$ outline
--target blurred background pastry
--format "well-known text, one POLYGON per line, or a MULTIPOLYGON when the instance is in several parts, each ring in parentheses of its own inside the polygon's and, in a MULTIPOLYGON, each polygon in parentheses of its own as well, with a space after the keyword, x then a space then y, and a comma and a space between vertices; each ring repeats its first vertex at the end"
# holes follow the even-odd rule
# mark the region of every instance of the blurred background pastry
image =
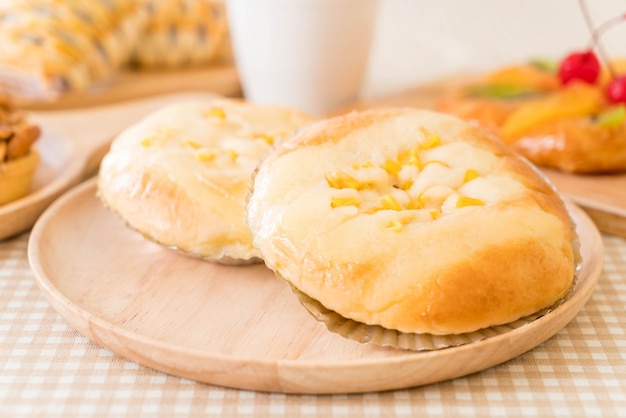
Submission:
POLYGON ((228 52, 226 12, 224 5, 220 0, 147 0, 148 19, 146 25, 141 32, 131 56, 131 64, 140 68, 177 68, 202 65, 215 61, 228 52))
POLYGON ((0 11, 0 89, 19 97, 31 99, 51 99, 65 92, 85 89, 94 83, 109 78, 126 62, 131 51, 135 45, 140 28, 145 24, 146 8, 136 1, 116 0, 17 0, 4 5, 0 11))
MULTIPOLYGON (((626 171, 626 103, 610 101, 606 94, 610 80, 606 68, 598 79, 591 83, 577 78, 563 83, 557 71, 559 61, 546 65, 542 62, 532 62, 500 68, 480 78, 468 77, 461 86, 451 86, 443 95, 437 106, 439 110, 461 117, 485 127, 538 166, 553 168, 566 172, 592 174, 626 171)), ((623 73, 624 61, 613 63, 613 68, 623 73)))
POLYGON ((136 68, 182 68, 207 64, 229 54, 224 5, 218 0, 66 0, 16 0, 0 4, 0 89, 22 100, 51 101, 66 93, 87 91, 101 85, 106 88, 116 74, 132 65, 136 68))
POLYGON ((16 200, 26 195, 30 190, 33 176, 39 162, 39 155, 33 144, 37 141, 41 134, 39 126, 29 122, 25 113, 15 106, 7 95, 0 94, 0 205, 16 200))

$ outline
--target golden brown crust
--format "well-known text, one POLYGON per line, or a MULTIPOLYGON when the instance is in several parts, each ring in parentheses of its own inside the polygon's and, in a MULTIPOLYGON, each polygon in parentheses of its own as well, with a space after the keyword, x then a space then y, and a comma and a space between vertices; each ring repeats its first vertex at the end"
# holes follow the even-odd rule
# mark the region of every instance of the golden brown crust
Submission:
POLYGON ((388 109, 384 108, 373 111, 352 112, 344 115, 340 115, 333 118, 324 120, 318 123, 313 123, 308 126, 307 130, 292 138, 290 142, 276 151, 277 155, 283 154, 303 146, 314 146, 331 142, 335 142, 339 141, 352 132, 388 118, 391 118, 410 110, 409 109, 393 108, 388 109))
POLYGON ((574 268, 571 222, 561 199, 537 171, 503 143, 457 119, 439 114, 407 108, 403 109, 375 109, 315 123, 294 134, 260 166, 248 207, 248 220, 256 244, 268 266, 302 292, 345 317, 361 322, 407 332, 442 334, 469 332, 483 327, 510 322, 548 306, 564 296, 572 284, 574 268), (420 158, 420 169, 413 169, 404 155, 420 158), (401 187, 404 173, 412 173, 412 181, 401 187), (439 202, 432 190, 446 191, 439 202), (442 143, 432 145, 433 133, 442 143), (468 179, 467 172, 475 172, 476 176, 468 179), (459 202, 471 202, 468 208, 459 202))
POLYGON ((228 28, 225 7, 222 2, 199 0, 159 0, 149 2, 147 22, 134 47, 130 59, 132 65, 150 69, 167 67, 172 68, 180 68, 215 63, 218 59, 229 57, 222 54, 228 46, 228 28))
POLYGON ((541 126, 528 131, 526 135, 516 141, 513 145, 517 150, 539 166, 558 169, 566 172, 591 174, 598 173, 620 172, 626 170, 626 122, 616 126, 601 126, 589 119, 565 119, 541 126))

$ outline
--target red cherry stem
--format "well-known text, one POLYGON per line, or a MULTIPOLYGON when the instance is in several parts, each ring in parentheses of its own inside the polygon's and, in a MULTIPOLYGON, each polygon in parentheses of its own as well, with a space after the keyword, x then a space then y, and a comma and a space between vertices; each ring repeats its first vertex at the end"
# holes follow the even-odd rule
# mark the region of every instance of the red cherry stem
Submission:
POLYGON ((581 10, 587 26, 590 33, 592 34, 590 44, 591 42, 590 51, 595 46, 598 51, 600 56, 607 66, 612 78, 615 78, 615 73, 609 60, 603 44, 599 42, 598 35, 594 24, 589 11, 587 4, 585 0, 578 0, 580 10, 581 10))
POLYGON ((607 30, 626 19, 626 14, 620 15, 606 21, 598 27, 594 29, 593 23, 586 3, 584 0, 579 0, 579 5, 588 27, 592 34, 590 41, 590 50, 596 47, 610 74, 612 79, 615 79, 617 75, 615 70, 604 48, 604 46, 600 41, 601 35, 603 35, 607 30))
MULTIPOLYGON (((600 40, 601 35, 607 30, 626 19, 626 15, 620 15, 609 20, 605 22, 596 29, 592 36, 591 44, 601 45, 600 40)), ((610 73, 612 78, 616 78, 616 72, 606 54, 602 48, 598 48, 603 60, 605 63, 610 73)))

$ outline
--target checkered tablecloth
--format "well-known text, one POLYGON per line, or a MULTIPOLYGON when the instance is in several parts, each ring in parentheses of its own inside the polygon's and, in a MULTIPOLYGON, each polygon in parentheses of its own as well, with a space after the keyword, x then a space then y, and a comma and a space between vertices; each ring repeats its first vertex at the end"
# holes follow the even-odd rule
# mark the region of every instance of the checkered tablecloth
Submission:
POLYGON ((203 416, 296 417, 481 416, 576 417, 607 417, 626 416, 626 239, 604 234, 605 254, 604 271, 590 300, 574 320, 555 336, 533 350, 499 366, 462 378, 421 387, 381 393, 323 396, 259 393, 211 386, 164 374, 126 360, 98 346, 71 329, 46 301, 35 284, 26 256, 28 233, 0 243, 0 417, 27 416, 53 417, 58 416, 203 416))

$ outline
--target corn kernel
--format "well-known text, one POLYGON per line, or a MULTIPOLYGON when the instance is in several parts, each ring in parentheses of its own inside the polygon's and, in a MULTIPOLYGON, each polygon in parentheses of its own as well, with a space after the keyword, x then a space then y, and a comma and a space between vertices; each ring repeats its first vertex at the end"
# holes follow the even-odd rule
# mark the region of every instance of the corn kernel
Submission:
POLYGON ((382 202, 383 209, 401 211, 402 207, 399 203, 392 195, 388 194, 381 199, 381 204, 382 202))
POLYGON ((343 172, 339 171, 333 171, 335 172, 328 173, 325 178, 327 182, 330 187, 338 189, 347 188, 351 188, 359 190, 363 187, 363 184, 351 176, 343 172))
POLYGON ((343 206, 354 206, 358 207, 360 202, 358 198, 352 197, 332 197, 331 200, 331 208, 335 208, 343 206))
POLYGON ((397 220, 392 220, 388 226, 386 227, 389 229, 394 232, 398 233, 402 231, 404 227, 404 225, 400 222, 397 220))
POLYGON ((221 119, 225 119, 226 118, 226 114, 224 110, 223 109, 218 107, 215 107, 210 109, 203 113, 203 117, 208 118, 212 117, 221 119))
POLYGON ((360 169, 369 168, 373 167, 373 163, 371 162, 367 162, 363 164, 355 164, 351 167, 356 170, 360 169))
POLYGON ((421 192, 418 196, 417 201, 416 203, 420 206, 418 207, 425 207, 428 202, 429 198, 422 193, 421 192))
POLYGON ((459 196, 456 203, 456 207, 458 208, 470 206, 481 206, 485 204, 481 199, 474 198, 466 196, 459 196))
POLYGON ((439 218, 440 216, 440 212, 437 210, 432 210, 431 212, 430 210, 431 219, 434 220, 439 218))
POLYGON ((260 139, 267 143, 269 146, 273 145, 275 141, 274 137, 271 136, 267 134, 262 134, 258 136, 258 139, 260 139))
POLYGON ((400 154, 399 159, 400 163, 408 165, 412 165, 418 167, 416 168, 421 168, 421 163, 418 152, 416 149, 410 149, 400 154))
POLYGON ((183 142, 183 146, 186 146, 197 150, 198 149, 202 148, 201 144, 191 140, 187 140, 183 142))
POLYGON ((411 200, 407 206, 407 209, 410 210, 415 210, 423 208, 423 204, 421 203, 419 197, 418 200, 411 200))
POLYGON ((479 177, 479 173, 476 170, 472 169, 467 169, 465 173, 463 182, 466 183, 474 179, 479 177))
POLYGON ((396 161, 392 160, 387 160, 384 166, 384 170, 388 173, 392 175, 397 175, 403 167, 396 161))
POLYGON ((429 149, 435 148, 441 144, 441 138, 435 133, 433 133, 422 127, 421 130, 425 137, 425 141, 421 143, 420 144, 420 148, 424 150, 429 149))
POLYGON ((200 149, 196 151, 195 155, 196 159, 202 162, 209 162, 214 160, 216 156, 214 152, 206 149, 200 149))

